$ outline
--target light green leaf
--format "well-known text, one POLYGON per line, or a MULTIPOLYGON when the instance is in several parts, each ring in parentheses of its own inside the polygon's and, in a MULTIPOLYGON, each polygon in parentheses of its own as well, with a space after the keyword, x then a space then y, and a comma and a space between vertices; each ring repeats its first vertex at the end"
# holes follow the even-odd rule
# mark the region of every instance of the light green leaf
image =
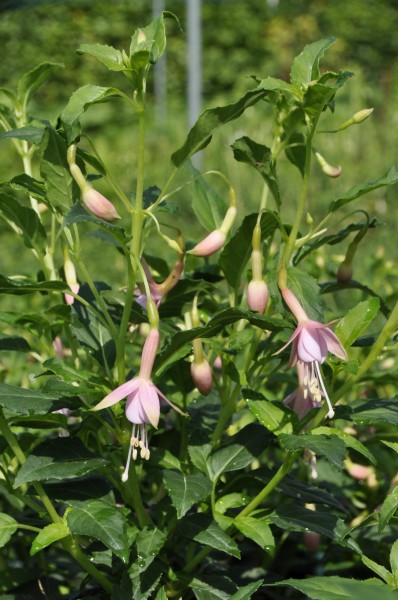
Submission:
POLYGON ((259 394, 254 394, 250 390, 242 389, 242 395, 247 401, 250 410, 262 425, 263 425, 270 431, 277 435, 284 433, 289 434, 293 433, 293 424, 295 417, 293 412, 285 408, 282 404, 278 405, 263 398, 262 400, 253 400, 250 398, 262 396, 259 394))
POLYGON ((211 474, 211 480, 216 481, 222 473, 243 469, 253 461, 253 456, 243 445, 234 444, 217 451, 211 457, 209 463, 210 467, 209 470, 211 474))
POLYGON ((18 524, 16 520, 12 517, 5 513, 0 513, 0 548, 6 545, 18 528, 18 524))
POLYGON ((13 178, 9 182, 10 187, 14 189, 21 190, 28 193, 40 201, 46 201, 44 183, 35 179, 27 174, 23 173, 13 178))
POLYGON ((67 139, 68 145, 74 143, 81 133, 80 116, 92 105, 99 103, 107 102, 124 94, 116 88, 102 87, 88 84, 76 90, 72 95, 68 103, 61 114, 61 119, 63 123, 67 139))
POLYGON ((10 138, 28 141, 32 144, 36 145, 40 143, 42 139, 44 131, 44 127, 26 126, 22 127, 8 131, 0 135, 0 139, 5 139, 10 138))
POLYGON ((20 469, 14 483, 14 489, 25 483, 36 481, 58 480, 69 479, 83 476, 88 473, 100 469, 109 463, 106 459, 100 458, 88 451, 78 439, 68 437, 47 441, 35 448, 20 469))
POLYGON ((390 586, 394 586, 394 577, 386 568, 372 560, 364 555, 362 555, 361 558, 362 562, 382 579, 390 586))
POLYGON ((12 222, 21 231, 24 242, 27 247, 36 249, 44 253, 46 242, 46 232, 36 212, 31 208, 21 204, 12 196, 6 193, 0 191, 0 212, 7 220, 12 222))
POLYGON ((23 105, 25 109, 33 93, 46 81, 55 68, 62 68, 65 66, 60 63, 56 63, 44 62, 33 69, 24 75, 23 75, 18 84, 17 90, 19 102, 23 105))
POLYGON ((77 49, 78 54, 88 54, 94 57, 112 71, 123 71, 126 67, 123 62, 123 57, 120 51, 110 46, 100 44, 83 44, 77 49))
MULTIPOLYGON (((199 177, 193 181, 192 187, 193 191, 192 200, 192 208, 199 222, 206 230, 211 231, 219 227, 225 215, 227 209, 227 205, 224 199, 209 184, 204 177, 199 177)), ((197 175, 199 173, 194 170, 197 175)))
POLYGON ((344 347, 349 348, 353 343, 368 327, 378 313, 380 308, 380 302, 378 298, 372 297, 358 304, 347 313, 339 322, 336 327, 335 332, 344 347))
POLYGON ((372 464, 376 464, 376 460, 372 453, 358 440, 354 437, 347 433, 337 428, 322 426, 312 430, 312 434, 316 435, 320 434, 329 435, 335 435, 339 437, 344 443, 346 447, 352 449, 366 457, 372 464))
POLYGON ((398 486, 396 486, 386 498, 383 503, 380 514, 379 523, 379 531, 381 532, 385 527, 394 515, 398 507, 398 486))
POLYGON ((0 382, 0 406, 13 413, 20 415, 37 415, 44 414, 67 407, 70 408, 75 408, 81 404, 81 401, 75 397, 72 397, 72 391, 67 399, 64 394, 56 393, 46 393, 39 390, 32 390, 6 384, 0 382))
POLYGON ((351 600, 355 599, 368 600, 398 600, 398 592, 390 590, 387 585, 374 583, 374 579, 370 582, 333 576, 324 576, 322 577, 314 577, 306 579, 289 579, 282 582, 266 585, 275 586, 291 586, 300 591, 312 600, 351 600))
POLYGON ((363 195, 381 187, 392 185, 398 182, 398 170, 393 166, 383 175, 380 178, 359 184, 351 188, 348 192, 332 202, 329 207, 329 214, 341 207, 363 195))
POLYGON ((135 69, 135 56, 133 55, 147 53, 149 64, 155 64, 164 52, 166 45, 166 39, 164 19, 169 18, 174 19, 179 24, 177 17, 172 13, 164 10, 161 15, 153 20, 149 25, 143 28, 137 29, 132 37, 130 47, 130 56, 132 68, 135 69))
POLYGON ((213 447, 211 444, 203 444, 199 446, 188 446, 188 450, 190 458, 194 466, 210 478, 211 478, 209 457, 212 451, 213 447))
POLYGON ((398 579, 398 540, 396 540, 393 544, 391 548, 390 555, 390 564, 392 573, 395 580, 395 586, 398 579))
POLYGON ((343 469, 343 463, 346 453, 346 447, 343 441, 337 435, 325 435, 321 434, 313 435, 308 434, 304 435, 287 435, 283 434, 279 436, 280 443, 283 447, 291 452, 308 448, 318 455, 324 456, 333 466, 339 470, 343 469))
POLYGON ((185 475, 172 470, 164 471, 164 480, 166 488, 171 498, 173 505, 176 509, 178 518, 183 517, 190 508, 196 503, 207 498, 212 490, 212 484, 207 478, 200 474, 185 475))
POLYGON ((254 582, 247 585, 239 588, 237 592, 230 596, 229 600, 249 600, 252 596, 263 583, 261 579, 260 581, 254 582))
POLYGON ((307 86, 311 81, 319 79, 320 76, 319 65, 320 60, 323 56, 326 50, 335 43, 336 38, 332 36, 317 41, 313 43, 306 45, 301 53, 294 59, 291 70, 290 76, 292 83, 302 87, 307 86))
POLYGON ((160 551, 166 541, 167 535, 166 533, 157 528, 150 528, 146 527, 139 532, 135 541, 137 550, 137 560, 140 573, 141 572, 145 571, 153 561, 160 551))
POLYGON ((390 442, 386 440, 381 440, 383 444, 384 444, 392 449, 397 453, 398 453, 398 443, 396 442, 390 442))
POLYGON ((254 517, 247 516, 245 517, 235 519, 234 524, 239 530, 244 535, 252 540, 262 548, 269 552, 273 553, 275 546, 275 541, 267 520, 254 518, 254 517))
POLYGON ((66 514, 66 519, 71 532, 76 535, 81 535, 91 537, 99 540, 108 547, 116 554, 127 561, 129 553, 129 542, 127 534, 127 522, 122 510, 100 500, 91 500, 81 503, 79 507, 70 509, 66 514))
POLYGON ((70 534, 68 526, 64 523, 51 523, 42 529, 33 541, 31 547, 30 552, 30 556, 34 555, 43 549, 47 547, 56 541, 64 538, 70 534))

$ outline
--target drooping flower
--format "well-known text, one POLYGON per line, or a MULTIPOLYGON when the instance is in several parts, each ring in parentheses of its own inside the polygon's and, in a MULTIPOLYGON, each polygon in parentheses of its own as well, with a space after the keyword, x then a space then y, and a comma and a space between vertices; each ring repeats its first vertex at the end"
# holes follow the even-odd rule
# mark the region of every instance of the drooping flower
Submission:
POLYGON ((289 365, 290 368, 301 362, 304 370, 303 383, 304 387, 316 402, 320 401, 323 395, 327 403, 329 419, 334 416, 334 411, 323 382, 320 366, 326 359, 328 352, 343 360, 347 359, 346 351, 335 334, 331 330, 328 325, 309 319, 303 308, 289 288, 282 288, 282 293, 284 300, 298 321, 297 327, 290 339, 279 351, 280 352, 292 343, 289 365))
POLYGON ((118 387, 105 397, 93 410, 97 411, 112 406, 127 396, 125 412, 127 418, 133 425, 127 461, 122 480, 127 482, 131 455, 135 461, 138 455, 138 448, 140 448, 140 456, 144 459, 149 459, 150 455, 146 426, 150 424, 157 429, 160 415, 160 399, 162 399, 178 412, 184 414, 180 409, 169 401, 166 397, 154 384, 151 379, 153 365, 159 344, 159 329, 151 328, 143 346, 139 375, 118 387))
POLYGON ((320 401, 322 396, 318 387, 310 386, 308 380, 305 376, 305 367, 303 362, 297 361, 298 387, 284 399, 283 403, 286 405, 290 405, 293 410, 301 420, 312 408, 318 408, 322 405, 320 401))
MULTIPOLYGON (((161 283, 157 283, 153 278, 148 265, 144 259, 141 259, 141 264, 145 273, 152 299, 158 307, 165 295, 172 289, 173 289, 180 279, 184 269, 184 255, 180 254, 172 269, 166 279, 161 283)), ((145 308, 147 304, 147 297, 145 291, 137 287, 136 295, 137 293, 136 302, 145 308)))

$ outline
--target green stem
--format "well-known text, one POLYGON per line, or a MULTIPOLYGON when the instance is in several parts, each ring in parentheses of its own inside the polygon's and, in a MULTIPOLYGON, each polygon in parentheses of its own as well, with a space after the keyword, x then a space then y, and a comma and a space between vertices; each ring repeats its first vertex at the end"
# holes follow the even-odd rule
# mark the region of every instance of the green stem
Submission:
POLYGON ((131 309, 134 297, 134 293, 136 278, 131 265, 130 257, 127 254, 127 287, 122 316, 119 328, 118 336, 116 342, 116 361, 119 386, 125 381, 125 351, 126 337, 131 309))
POLYGON ((42 530, 41 529, 36 527, 25 524, 18 524, 18 529, 24 529, 30 531, 32 531, 38 533, 42 530))
POLYGON ((226 425, 234 412, 237 399, 238 399, 241 389, 240 385, 236 383, 234 390, 228 398, 226 403, 221 407, 219 419, 215 429, 212 436, 212 443, 215 444, 218 442, 223 432, 226 425))
POLYGON ((125 485, 128 489, 137 518, 141 528, 148 526, 153 526, 153 523, 150 517, 146 511, 143 503, 140 488, 139 481, 135 465, 132 460, 129 471, 129 477, 125 485))
POLYGON ((132 265, 135 273, 138 268, 138 264, 140 257, 141 242, 143 218, 143 202, 144 180, 144 169, 145 147, 145 113, 143 109, 139 114, 139 135, 138 154, 137 177, 136 193, 134 209, 134 215, 132 223, 132 231, 131 254, 136 263, 132 265))
POLYGON ((65 540, 62 545, 68 552, 80 565, 80 566, 98 582, 106 592, 111 593, 114 586, 108 580, 94 565, 84 554, 79 547, 74 539, 70 537, 65 540))
POLYGON ((161 193, 155 202, 148 209, 149 212, 153 213, 159 205, 164 199, 168 190, 178 171, 179 170, 175 167, 170 175, 170 176, 162 190, 161 193))

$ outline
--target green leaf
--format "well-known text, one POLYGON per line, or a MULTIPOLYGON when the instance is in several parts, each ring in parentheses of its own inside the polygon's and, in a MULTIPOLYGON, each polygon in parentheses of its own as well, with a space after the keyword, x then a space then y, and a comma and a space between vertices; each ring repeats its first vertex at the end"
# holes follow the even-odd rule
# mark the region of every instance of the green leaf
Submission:
POLYGON ((32 556, 50 545, 56 541, 64 538, 70 534, 68 526, 64 523, 53 523, 48 525, 42 529, 33 541, 31 547, 30 552, 30 556, 32 556))
POLYGON ((284 327, 289 326, 286 322, 278 318, 257 315, 251 311, 247 311, 236 308, 226 308, 216 315, 204 326, 185 331, 180 331, 174 334, 168 342, 162 349, 155 362, 155 369, 156 371, 171 357, 179 350, 196 338, 207 338, 215 336, 223 330, 226 326, 235 322, 241 319, 246 319, 252 324, 265 330, 274 331, 278 331, 284 327))
POLYGON ((73 408, 81 404, 81 401, 73 397, 67 398, 57 392, 53 393, 44 393, 39 390, 31 390, 2 383, 0 383, 0 406, 13 413, 21 415, 45 414, 66 407, 73 408))
POLYGON ((209 470, 209 457, 212 451, 213 447, 211 444, 203 444, 199 446, 194 446, 192 445, 188 446, 188 450, 190 458, 194 466, 210 478, 211 478, 209 470))
POLYGON ((390 442, 386 440, 381 440, 383 444, 387 445, 389 447, 395 451, 397 454, 398 452, 398 443, 396 442, 390 442))
POLYGON ((68 103, 61 114, 61 119, 63 123, 67 139, 68 145, 73 144, 77 140, 81 133, 80 116, 92 105, 99 103, 107 102, 124 94, 116 88, 106 87, 102 87, 88 84, 76 90, 72 95, 68 103))
POLYGON ((32 95, 48 78, 56 68, 64 68, 63 64, 59 63, 43 62, 32 70, 22 76, 18 84, 17 90, 19 102, 26 107, 32 95))
POLYGON ((315 279, 302 270, 295 267, 291 267, 287 268, 288 282, 287 286, 291 289, 310 318, 321 321, 323 317, 323 313, 319 297, 320 297, 320 288, 315 279))
MULTIPOLYGON (((252 237, 254 228, 257 222, 258 214, 254 213, 245 217, 242 223, 235 233, 223 248, 219 260, 219 264, 225 275, 228 282, 232 287, 237 288, 241 282, 242 274, 251 255, 252 249, 252 237)), ((267 210, 262 213, 260 224, 262 241, 272 237, 275 231, 279 226, 278 220, 276 215, 270 211, 267 210)))
POLYGON ((51 207, 62 214, 66 212, 77 198, 81 195, 79 189, 71 175, 67 161, 67 146, 66 142, 56 130, 49 126, 45 129, 40 147, 41 162, 40 165, 40 173, 44 180, 47 199, 51 207))
POLYGON ((46 201, 44 183, 35 179, 27 174, 23 173, 15 177, 9 181, 10 187, 14 189, 21 190, 28 193, 40 201, 46 201))
POLYGON ((391 548, 390 555, 390 564, 392 573, 396 583, 398 576, 398 540, 396 540, 393 544, 391 548))
POLYGON ((397 600, 398 596, 398 592, 391 591, 389 587, 382 583, 378 584, 373 582, 362 581, 334 576, 324 576, 305 579, 289 579, 282 582, 265 585, 274 586, 291 586, 298 590, 307 596, 312 600, 351 600, 355 599, 368 600, 397 600))
POLYGON ((43 136, 44 131, 44 127, 26 126, 22 127, 8 131, 0 135, 0 139, 5 139, 9 138, 22 140, 27 141, 35 145, 40 144, 43 136))
POLYGON ((178 531, 180 535, 189 539, 210 547, 240 559, 240 552, 237 545, 228 534, 223 531, 220 526, 207 515, 203 514, 196 514, 185 518, 178 524, 178 531))
POLYGON ((237 592, 230 596, 229 600, 249 600, 252 596, 263 583, 261 579, 260 581, 254 582, 247 585, 239 588, 237 592))
POLYGON ((20 469, 14 483, 14 489, 25 483, 36 481, 59 480, 76 478, 101 468, 109 463, 106 459, 100 458, 88 451, 78 438, 67 438, 49 440, 35 448, 20 469))
POLYGON ((238 528, 241 533, 252 540, 262 548, 269 552, 273 552, 275 548, 275 543, 273 535, 269 525, 269 521, 248 516, 234 519, 234 525, 238 528))
POLYGON ((307 435, 287 435, 283 434, 279 436, 280 443, 283 447, 291 452, 307 448, 311 450, 316 454, 323 456, 336 468, 340 471, 343 467, 343 463, 346 453, 346 448, 344 443, 337 435, 325 435, 321 434, 315 435, 305 434, 307 435))
POLYGON ((307 86, 311 81, 319 79, 320 76, 319 65, 320 60, 323 56, 325 51, 336 42, 336 38, 332 36, 322 39, 310 44, 306 45, 301 53, 294 59, 291 70, 290 76, 292 83, 302 87, 307 86))
POLYGON ((139 532, 135 541, 137 552, 137 560, 140 573, 141 572, 145 571, 154 560, 164 545, 167 538, 167 534, 159 529, 157 528, 150 528, 146 527, 139 532))
POLYGON ((210 459, 209 464, 209 471, 211 474, 212 481, 216 481, 223 473, 242 469, 249 465, 253 460, 253 456, 244 446, 237 444, 233 444, 217 451, 210 459))
POLYGON ((382 579, 390 586, 394 586, 394 578, 392 574, 384 567, 380 565, 363 554, 361 557, 362 562, 382 579))
POLYGON ((204 177, 199 177, 193 181, 192 188, 193 188, 192 203, 192 208, 199 222, 206 230, 211 231, 219 227, 225 215, 227 207, 225 200, 211 187, 204 177))
POLYGON ((176 508, 178 518, 181 519, 194 504, 207 498, 212 490, 212 484, 207 478, 200 474, 184 475, 176 471, 170 470, 164 472, 164 478, 165 486, 171 498, 173 506, 176 508))
MULTIPOLYGON (((287 476, 278 484, 278 488, 287 496, 294 498, 299 502, 318 504, 324 504, 336 508, 341 511, 345 510, 343 505, 335 496, 320 488, 320 487, 299 481, 293 477, 287 476)), ((272 475, 270 473, 266 478, 262 478, 265 485, 270 480, 272 475)))
POLYGON ((122 510, 100 500, 90 500, 81 504, 80 507, 70 509, 66 514, 66 519, 71 532, 76 535, 81 535, 100 540, 104 544, 125 561, 128 561, 129 551, 129 542, 127 534, 127 522, 122 510))
POLYGON ((312 434, 316 435, 320 434, 331 435, 336 435, 342 440, 346 447, 352 449, 366 457, 372 464, 376 464, 376 460, 374 456, 361 442, 351 435, 339 429, 331 427, 321 426, 313 429, 312 434))
POLYGON ((31 349, 28 343, 24 338, 15 336, 8 336, 0 334, 0 351, 12 351, 25 352, 29 352, 31 349))
POLYGON ((261 394, 254 393, 251 390, 245 389, 242 390, 242 396, 247 400, 249 409, 263 426, 276 435, 284 434, 291 434, 293 431, 293 425, 295 417, 294 413, 290 410, 285 408, 283 404, 278 405, 265 399, 261 394), (261 400, 250 398, 258 398, 261 397, 261 400))
POLYGON ((274 163, 271 150, 267 147, 252 140, 248 136, 243 136, 235 141, 232 145, 233 152, 235 160, 253 166, 263 178, 267 184, 278 206, 281 202, 278 182, 274 163))
POLYGON ((48 291, 56 291, 61 292, 66 291, 70 288, 65 282, 59 281, 49 281, 37 282, 26 280, 17 280, 8 278, 0 274, 0 293, 7 293, 19 295, 39 291, 39 292, 48 291))
POLYGON ((120 51, 110 46, 100 44, 83 44, 77 49, 78 54, 88 54, 95 58, 109 69, 113 71, 123 71, 126 67, 123 62, 123 57, 120 51))
POLYGON ((118 241, 120 246, 122 246, 126 243, 127 239, 123 228, 115 225, 109 222, 96 217, 92 215, 84 208, 80 202, 78 202, 73 205, 65 216, 62 223, 63 227, 69 227, 74 224, 81 223, 94 223, 112 235, 118 241))
MULTIPOLYGON (((152 593, 158 585, 161 578, 164 574, 164 563, 157 559, 156 558, 149 567, 143 571, 141 571, 138 562, 133 562, 129 570, 130 577, 133 587, 133 593, 128 597, 135 600, 146 600, 150 598, 153 598, 152 593)), ((126 596, 123 596, 122 600, 126 600, 126 596)))
POLYGON ((132 37, 130 47, 130 57, 133 70, 135 66, 135 57, 134 55, 143 53, 147 54, 149 64, 155 64, 162 55, 166 47, 166 39, 164 19, 169 18, 174 19, 179 24, 177 17, 172 13, 164 10, 161 15, 153 20, 149 25, 143 28, 137 29, 132 37))
POLYGON ((380 311, 380 302, 378 298, 372 297, 354 306, 339 322, 336 327, 335 332, 344 347, 349 348, 353 343, 368 327, 380 311))
POLYGON ((172 155, 171 160, 176 167, 179 167, 190 157, 207 146, 210 142, 215 131, 225 124, 240 117, 246 109, 252 106, 265 97, 270 92, 257 88, 248 92, 240 99, 236 102, 225 106, 206 110, 198 119, 189 132, 185 142, 181 148, 172 155))
POLYGON ((394 487, 394 488, 384 501, 381 509, 379 521, 379 531, 381 532, 385 527, 394 515, 398 507, 398 487, 394 487))
POLYGON ((0 192, 0 213, 9 221, 15 224, 21 231, 25 245, 29 248, 33 248, 44 253, 46 242, 46 232, 36 212, 32 208, 20 204, 14 197, 3 192, 0 192))
POLYGON ((391 425, 398 425, 398 403, 396 399, 378 399, 380 398, 367 401, 357 401, 352 403, 350 407, 353 409, 351 416, 355 423, 360 425, 369 423, 373 425, 376 423, 384 424, 388 423, 391 425))
POLYGON ((202 575, 202 579, 194 578, 190 581, 189 585, 192 589, 197 600, 230 600, 231 596, 235 593, 236 587, 231 580, 225 577, 216 576, 211 577, 207 576, 205 581, 202 575))
POLYGON ((12 517, 5 513, 0 513, 0 548, 6 545, 18 528, 18 524, 16 520, 12 517))
POLYGON ((332 202, 329 207, 329 213, 332 213, 341 207, 363 195, 381 187, 392 185, 398 182, 398 170, 393 166, 383 175, 380 178, 359 184, 351 188, 348 192, 332 202))
POLYGON ((348 531, 348 527, 346 527, 341 519, 328 512, 318 510, 314 511, 297 505, 285 504, 276 508, 275 512, 269 517, 270 521, 279 527, 286 530, 293 531, 311 531, 320 533, 339 542, 344 538, 348 531))

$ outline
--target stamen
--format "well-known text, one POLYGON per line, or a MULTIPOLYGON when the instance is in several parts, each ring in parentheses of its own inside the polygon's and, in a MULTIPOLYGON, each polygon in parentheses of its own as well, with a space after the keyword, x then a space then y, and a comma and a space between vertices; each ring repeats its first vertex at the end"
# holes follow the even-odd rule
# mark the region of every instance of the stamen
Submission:
MULTIPOLYGON (((122 482, 126 482, 128 479, 128 475, 131 457, 131 456, 133 449, 133 436, 130 441, 129 450, 126 464, 125 469, 123 473, 121 478, 122 480, 122 482)), ((136 453, 136 450, 133 451, 136 453)))
POLYGON ((332 406, 329 398, 324 385, 318 363, 317 361, 313 361, 315 362, 315 366, 318 376, 318 380, 322 388, 328 407, 329 408, 328 415, 329 418, 333 418, 335 413, 335 412, 332 406))

